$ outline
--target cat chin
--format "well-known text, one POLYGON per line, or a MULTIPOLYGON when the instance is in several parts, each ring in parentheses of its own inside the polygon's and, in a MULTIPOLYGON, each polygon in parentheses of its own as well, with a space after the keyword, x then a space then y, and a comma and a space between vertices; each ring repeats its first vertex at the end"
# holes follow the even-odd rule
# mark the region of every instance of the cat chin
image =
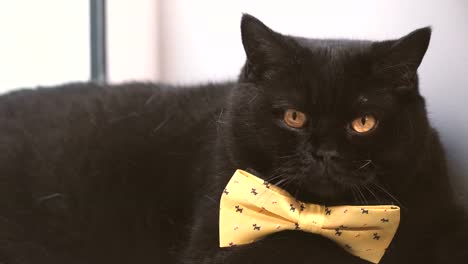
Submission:
POLYGON ((392 204, 391 201, 386 201, 383 199, 372 199, 373 197, 361 190, 363 192, 364 198, 360 197, 357 189, 358 184, 347 184, 343 182, 338 182, 328 179, 327 180, 315 181, 304 181, 289 185, 287 190, 294 195, 296 199, 304 202, 322 204, 331 206, 336 205, 361 205, 366 204, 371 205, 388 204, 392 204))
POLYGON ((360 191, 362 194, 358 193, 357 188, 353 191, 352 187, 344 185, 338 186, 335 184, 331 183, 329 184, 323 184, 319 185, 315 184, 310 184, 310 186, 303 184, 300 185, 300 190, 296 192, 295 198, 303 202, 320 204, 329 206, 342 205, 372 205, 395 204, 395 201, 391 199, 386 199, 383 197, 374 197, 368 193, 361 189, 360 191))
POLYGON ((290 185, 288 191, 292 193, 299 200, 310 203, 331 204, 348 203, 348 204, 352 202, 352 194, 350 197, 350 192, 346 186, 330 181, 323 181, 317 182, 309 181, 307 182, 299 182, 294 185, 290 185))

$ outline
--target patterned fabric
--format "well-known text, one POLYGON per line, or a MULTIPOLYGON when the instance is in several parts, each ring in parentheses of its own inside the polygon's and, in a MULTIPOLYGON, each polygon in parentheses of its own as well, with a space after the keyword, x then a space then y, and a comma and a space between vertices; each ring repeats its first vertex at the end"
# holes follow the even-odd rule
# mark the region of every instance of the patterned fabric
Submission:
POLYGON ((350 253, 372 263, 379 263, 395 234, 400 220, 400 208, 396 206, 334 206, 330 207, 314 204, 309 204, 298 201, 285 191, 245 171, 237 170, 221 195, 219 231, 220 239, 220 247, 234 246, 252 243, 270 234, 284 230, 298 230, 321 235, 334 241, 350 253))

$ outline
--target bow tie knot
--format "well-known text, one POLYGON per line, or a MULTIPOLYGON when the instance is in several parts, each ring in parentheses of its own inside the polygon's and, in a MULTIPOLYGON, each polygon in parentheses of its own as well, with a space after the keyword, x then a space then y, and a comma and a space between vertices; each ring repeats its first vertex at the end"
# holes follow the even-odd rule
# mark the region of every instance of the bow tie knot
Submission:
POLYGON ((325 211, 325 207, 320 205, 311 204, 307 205, 301 204, 302 210, 299 211, 298 216, 298 225, 297 229, 300 229, 311 233, 320 234, 322 229, 323 224, 325 220, 325 216, 323 212, 325 211))
POLYGON ((304 203, 293 198, 290 194, 278 187, 270 184, 245 171, 237 170, 226 187, 221 197, 219 230, 221 247, 240 245, 254 242, 270 234, 286 230, 295 230, 318 234, 334 241, 350 253, 373 263, 378 263, 384 254, 398 228, 400 216, 398 207, 389 205, 377 206, 339 206, 327 207, 323 205, 304 203))

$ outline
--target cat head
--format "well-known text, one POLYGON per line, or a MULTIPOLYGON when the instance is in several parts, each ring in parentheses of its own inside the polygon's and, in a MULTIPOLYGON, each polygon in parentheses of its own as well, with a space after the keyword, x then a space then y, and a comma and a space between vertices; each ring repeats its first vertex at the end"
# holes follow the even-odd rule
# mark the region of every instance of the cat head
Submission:
POLYGON ((426 135, 429 129, 423 98, 419 93, 417 71, 429 44, 431 32, 430 28, 419 29, 399 39, 386 41, 322 40, 288 36, 277 33, 252 16, 244 14, 241 24, 242 40, 247 59, 239 77, 238 85, 231 95, 226 136, 227 149, 234 165, 241 169, 250 168, 257 172, 265 179, 281 186, 301 200, 312 200, 332 203, 337 201, 350 203, 360 199, 352 197, 366 188, 377 191, 381 186, 404 186, 420 156, 426 135))

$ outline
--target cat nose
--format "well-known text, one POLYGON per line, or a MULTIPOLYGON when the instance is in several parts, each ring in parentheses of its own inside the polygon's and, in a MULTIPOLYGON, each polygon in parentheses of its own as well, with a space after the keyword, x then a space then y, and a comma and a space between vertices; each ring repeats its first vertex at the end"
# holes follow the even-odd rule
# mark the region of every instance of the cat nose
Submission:
POLYGON ((318 149, 313 155, 316 160, 324 162, 328 162, 332 160, 337 160, 339 157, 339 155, 337 151, 333 149, 318 149))

